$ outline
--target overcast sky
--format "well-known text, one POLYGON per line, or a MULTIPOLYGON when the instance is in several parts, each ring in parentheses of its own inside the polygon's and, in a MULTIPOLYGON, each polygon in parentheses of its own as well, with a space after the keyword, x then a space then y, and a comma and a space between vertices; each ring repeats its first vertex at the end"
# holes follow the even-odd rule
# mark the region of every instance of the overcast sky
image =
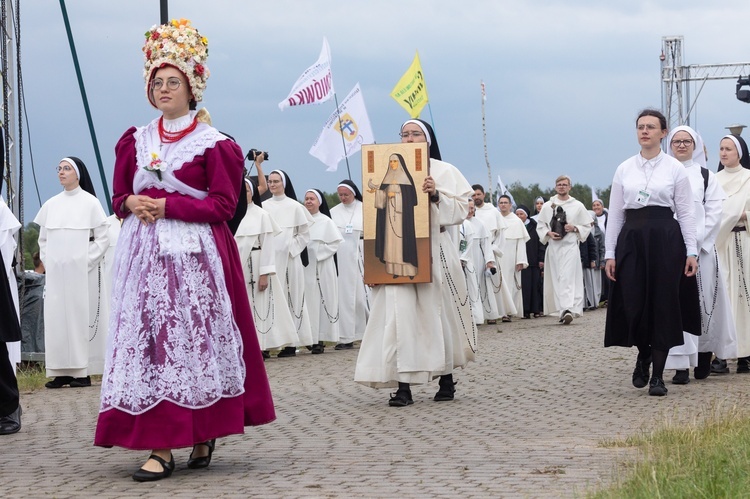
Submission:
MULTIPOLYGON (((359 81, 377 142, 395 142, 406 113, 388 94, 419 51, 431 105, 420 117, 434 123, 444 159, 460 168, 470 183, 488 183, 482 136, 480 79, 487 87, 486 116, 489 158, 494 178, 500 173, 506 185, 516 182, 553 187, 555 176, 567 172, 575 181, 606 189, 618 164, 638 151, 634 122, 640 108, 661 106, 660 55, 663 36, 684 35, 684 64, 708 64, 750 61, 747 38, 750 3, 746 0, 681 0, 610 2, 594 0, 497 0, 408 2, 387 0, 346 2, 333 0, 293 1, 170 1, 169 18, 187 17, 209 41, 211 75, 202 105, 210 111, 215 127, 234 136, 245 151, 252 147, 269 151, 267 170, 280 167, 289 173, 298 193, 313 186, 329 192, 347 175, 343 160, 334 174, 308 153, 329 114, 336 108, 333 102, 279 111, 277 104, 286 97, 297 77, 318 58, 323 37, 328 36, 332 57, 333 83, 340 101, 359 81)), ((114 144, 129 126, 145 124, 158 115, 145 98, 142 48, 144 31, 159 21, 159 0, 70 0, 66 3, 106 174, 111 182, 114 144)), ((21 1, 22 66, 33 156, 42 202, 60 191, 54 168, 63 156, 78 155, 87 164, 104 205, 102 188, 58 0, 21 1)), ((738 122, 750 125, 750 106, 735 99, 735 79, 707 82, 697 102, 693 125, 703 134, 714 170, 724 126, 738 122)), ((39 207, 31 173, 28 136, 24 139, 26 222, 32 220, 39 207)), ((353 179, 360 183, 360 154, 349 159, 353 179)))

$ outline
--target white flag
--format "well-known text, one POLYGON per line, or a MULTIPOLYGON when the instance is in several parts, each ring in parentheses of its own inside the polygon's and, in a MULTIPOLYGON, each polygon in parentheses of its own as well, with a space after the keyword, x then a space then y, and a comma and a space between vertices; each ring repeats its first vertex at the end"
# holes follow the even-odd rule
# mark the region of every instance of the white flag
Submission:
POLYGON ((506 195, 510 197, 512 207, 515 209, 516 205, 515 201, 512 194, 510 192, 505 186, 501 179, 500 175, 498 175, 497 180, 497 192, 498 200, 501 195, 506 195))
POLYGON ((316 63, 305 70, 295 83, 287 98, 278 104, 279 108, 283 111, 284 108, 309 104, 318 104, 333 98, 334 90, 332 81, 330 48, 327 40, 324 36, 323 45, 320 55, 316 63))
POLYGON ((341 160, 352 155, 361 150, 362 144, 371 144, 375 142, 374 137, 359 84, 358 82, 353 89, 341 103, 338 109, 330 115, 317 139, 311 148, 309 153, 328 166, 327 171, 336 171, 341 160))
POLYGON ((593 201, 599 199, 594 188, 595 187, 591 187, 592 201, 593 204, 593 201))

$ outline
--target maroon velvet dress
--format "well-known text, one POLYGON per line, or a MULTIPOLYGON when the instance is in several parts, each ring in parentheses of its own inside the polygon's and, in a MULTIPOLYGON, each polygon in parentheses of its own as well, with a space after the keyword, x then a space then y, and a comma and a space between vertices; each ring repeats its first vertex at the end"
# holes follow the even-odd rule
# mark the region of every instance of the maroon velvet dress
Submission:
MULTIPOLYGON (((104 404, 105 386, 111 387, 118 379, 107 378, 107 365, 115 364, 115 356, 124 354, 122 349, 108 348, 102 394, 102 409, 99 415, 94 444, 98 446, 119 446, 131 449, 151 449, 188 447, 211 439, 244 432, 244 426, 265 424, 275 420, 275 411, 246 291, 239 254, 235 241, 226 223, 234 215, 242 173, 244 159, 240 148, 230 140, 218 140, 197 155, 184 162, 173 176, 189 187, 208 193, 203 199, 151 186, 138 193, 155 198, 166 198, 165 219, 210 226, 209 238, 213 238, 224 277, 216 279, 217 286, 226 286, 231 304, 231 316, 239 329, 242 345, 235 350, 244 362, 244 393, 235 396, 231 394, 211 399, 198 408, 167 398, 138 411, 123 410, 117 405, 104 404)), ((126 131, 116 146, 113 205, 117 216, 124 218, 123 229, 128 225, 133 237, 125 240, 128 247, 121 247, 118 243, 115 274, 118 267, 132 276, 138 262, 132 255, 142 252, 137 237, 148 230, 131 214, 122 210, 126 198, 134 192, 134 179, 139 172, 135 134, 137 129, 133 127, 126 131)), ((154 321, 153 313, 146 318, 149 311, 144 303, 123 303, 120 308, 138 321, 154 321)), ((157 341, 138 342, 149 346, 126 354, 144 357, 164 354, 152 351, 162 348, 157 341)), ((121 324, 115 316, 110 322, 109 334, 113 335, 121 324)), ((125 283, 116 281, 114 295, 119 294, 118 284, 124 287, 125 283)), ((144 282, 138 286, 150 286, 154 283, 144 282)), ((143 335, 150 334, 147 327, 143 335)), ((179 294, 181 289, 170 291, 179 294)), ((133 373, 126 373, 133 380, 133 373)), ((113 305, 118 297, 113 296, 113 305)), ((206 306, 198 302, 197 307, 206 306)))

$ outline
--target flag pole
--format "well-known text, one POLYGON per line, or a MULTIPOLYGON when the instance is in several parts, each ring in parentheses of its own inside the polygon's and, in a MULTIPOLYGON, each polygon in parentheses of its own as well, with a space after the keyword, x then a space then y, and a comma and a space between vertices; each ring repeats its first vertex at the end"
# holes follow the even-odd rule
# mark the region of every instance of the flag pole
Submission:
POLYGON ((430 119, 433 130, 437 136, 436 126, 435 128, 434 120, 431 109, 431 106, 428 100, 427 106, 430 114, 430 119))
POLYGON ((341 119, 339 106, 336 93, 334 91, 334 98, 336 107, 336 111, 339 123, 339 130, 341 137, 343 150, 344 152, 344 157, 346 162, 348 177, 351 182, 351 175, 346 148, 345 139, 343 133, 343 125, 341 119))
POLYGON ((480 80, 481 85, 482 101, 481 107, 482 115, 482 121, 483 139, 484 151, 485 159, 488 171, 488 190, 491 204, 493 202, 492 193, 492 177, 491 168, 488 156, 487 139, 486 129, 485 108, 485 103, 486 99, 485 88, 484 82, 480 80))

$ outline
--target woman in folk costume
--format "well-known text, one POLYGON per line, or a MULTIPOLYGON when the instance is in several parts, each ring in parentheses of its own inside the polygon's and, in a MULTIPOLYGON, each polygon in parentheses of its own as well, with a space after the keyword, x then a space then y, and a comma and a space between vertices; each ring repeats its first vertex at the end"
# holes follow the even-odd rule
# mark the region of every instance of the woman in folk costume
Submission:
POLYGON ((665 368, 677 370, 671 381, 675 384, 686 384, 690 381, 689 368, 693 366, 696 379, 706 378, 710 373, 711 358, 714 353, 721 359, 737 357, 737 342, 733 316, 725 281, 720 271, 715 244, 722 216, 722 204, 726 196, 715 174, 706 168, 706 157, 701 136, 689 126, 679 126, 670 131, 667 142, 667 153, 682 162, 691 184, 696 225, 696 235, 699 270, 697 277, 700 299, 701 333, 699 337, 683 332, 684 344, 671 348, 665 368))
POLYGON ((310 240, 308 247, 309 264, 305 268, 305 295, 307 300, 313 337, 312 354, 323 354, 325 342, 339 342, 339 293, 338 289, 336 253, 343 239, 336 225, 331 218, 327 202, 321 191, 317 189, 308 189, 305 194, 304 203, 313 220, 309 228, 310 240))
POLYGON ((422 120, 409 120, 401 126, 402 142, 428 142, 430 153, 430 174, 419 189, 430 204, 430 227, 432 250, 432 283, 380 285, 373 287, 371 314, 360 349, 355 372, 355 381, 376 388, 399 387, 389 401, 390 406, 405 406, 413 403, 410 385, 428 382, 440 376, 439 389, 434 398, 435 402, 453 400, 455 389, 452 373, 454 368, 463 367, 474 359, 476 348, 476 328, 473 321, 466 285, 462 272, 457 245, 447 232, 445 227, 461 224, 468 214, 468 200, 473 192, 470 185, 456 167, 442 161, 437 141, 430 125, 422 120))
POLYGON ((286 298, 293 321, 297 338, 294 346, 286 346, 277 356, 282 357, 296 356, 296 346, 309 346, 313 344, 313 339, 309 315, 309 302, 305 296, 305 282, 304 269, 308 264, 308 253, 306 248, 310 240, 309 226, 313 219, 302 204, 298 203, 292 183, 286 173, 280 170, 274 170, 269 174, 268 185, 273 197, 263 202, 263 208, 269 213, 281 230, 274 238, 276 272, 282 285, 283 294, 286 298))
POLYGON ((115 148, 113 207, 123 221, 116 251, 110 331, 95 445, 153 451, 143 466, 132 475, 135 481, 153 481, 169 477, 175 467, 172 449, 192 446, 187 468, 204 468, 210 464, 216 438, 243 433, 245 425, 261 425, 275 420, 275 412, 247 296, 238 251, 227 224, 237 206, 238 185, 242 181, 243 155, 238 145, 201 120, 202 113, 191 110, 201 100, 209 72, 205 65, 208 41, 185 19, 150 28, 145 37, 145 73, 147 100, 163 114, 144 127, 127 129, 115 148))
POLYGON ((44 203, 34 221, 40 226, 39 239, 40 257, 45 266, 46 278, 44 315, 45 323, 45 363, 48 376, 55 378, 46 384, 46 388, 59 388, 66 385, 77 387, 91 386, 90 374, 102 374, 104 366, 105 339, 107 334, 106 297, 102 259, 109 245, 108 234, 109 223, 94 190, 88 171, 80 158, 66 157, 61 160, 57 168, 59 181, 65 190, 44 203))
POLYGON ((661 141, 667 134, 666 118, 657 110, 647 109, 640 113, 636 122, 636 133, 642 151, 618 166, 613 179, 610 202, 608 227, 606 233, 606 274, 612 282, 605 327, 605 346, 638 346, 638 356, 631 380, 636 389, 649 386, 649 395, 662 396, 668 394, 662 378, 669 349, 683 343, 683 331, 700 336, 701 324, 697 284, 696 233, 692 188, 684 166, 661 150, 661 141), (653 372, 649 381, 649 368, 653 361, 653 372))
POLYGON ((262 208, 259 192, 253 180, 246 178, 247 202, 247 210, 234 236, 239 249, 247 291, 250 301, 259 342, 265 358, 269 357, 268 350, 277 349, 296 344, 297 335, 287 303, 285 290, 278 278, 275 265, 274 236, 281 231, 269 214, 262 208))
POLYGON ((728 292, 733 314, 737 337, 737 373, 750 373, 750 295, 748 291, 750 287, 750 237, 748 233, 748 217, 750 213, 750 156, 746 142, 738 135, 727 135, 720 141, 720 166, 716 178, 727 196, 723 203, 721 220, 716 242, 716 247, 723 279, 728 285, 728 292))
POLYGON ((364 284, 363 231, 362 196, 357 186, 350 180, 343 180, 337 187, 337 193, 341 202, 330 210, 331 216, 343 238, 337 252, 339 300, 339 342, 334 349, 340 350, 353 348, 353 341, 362 339, 369 314, 369 287, 364 284))

